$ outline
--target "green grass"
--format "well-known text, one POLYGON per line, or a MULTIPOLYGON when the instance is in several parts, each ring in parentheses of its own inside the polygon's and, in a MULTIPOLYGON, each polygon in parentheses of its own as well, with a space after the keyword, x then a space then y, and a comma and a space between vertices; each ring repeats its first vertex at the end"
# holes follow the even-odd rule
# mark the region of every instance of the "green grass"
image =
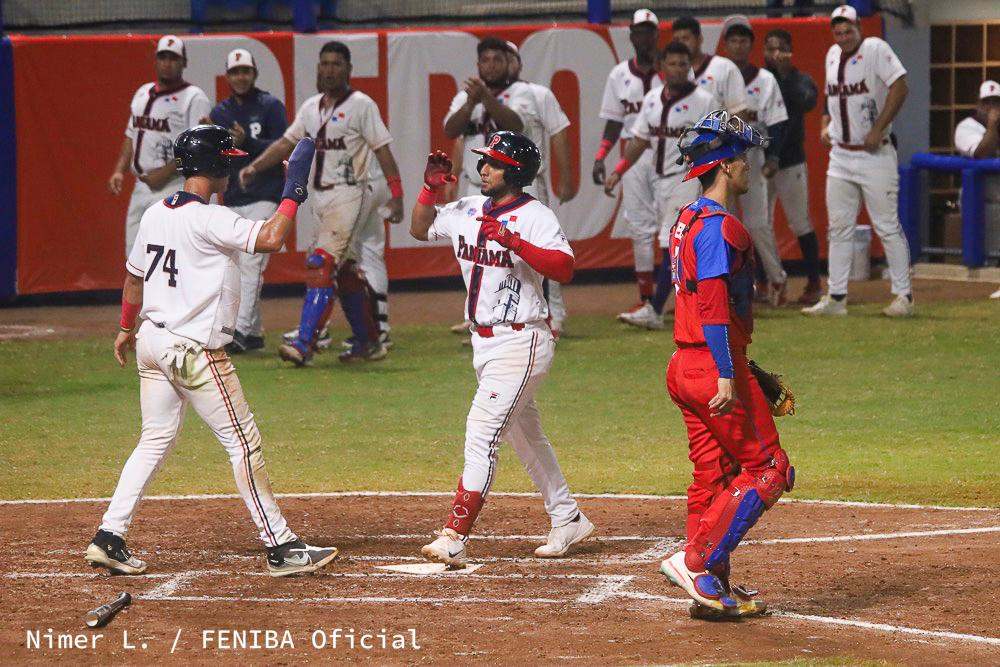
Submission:
MULTIPOLYGON (((751 355, 767 368, 782 372, 801 400, 798 414, 778 420, 782 440, 799 472, 795 497, 1000 506, 994 466, 1000 452, 999 311, 982 302, 922 303, 918 320, 892 321, 878 316, 877 306, 854 307, 849 318, 813 320, 789 310, 761 315, 751 355)), ((237 358, 238 371, 262 432, 269 471, 277 491, 452 489, 460 471, 465 416, 474 387, 471 352, 440 327, 396 327, 397 347, 385 362, 343 368, 332 354, 321 355, 314 369, 285 368, 272 353, 237 358)), ((559 344, 554 369, 539 395, 543 419, 574 491, 682 494, 691 478, 681 417, 664 392, 664 367, 673 348, 669 333, 628 331, 604 317, 574 317, 571 335, 559 344)), ((110 356, 110 339, 87 338, 63 341, 7 341, 0 344, 0 498, 110 495, 139 431, 138 381, 133 367, 121 371, 110 356)), ((180 439, 150 493, 230 492, 235 489, 224 450, 190 411, 180 439)), ((511 451, 504 450, 496 490, 530 490, 530 482, 511 451)))

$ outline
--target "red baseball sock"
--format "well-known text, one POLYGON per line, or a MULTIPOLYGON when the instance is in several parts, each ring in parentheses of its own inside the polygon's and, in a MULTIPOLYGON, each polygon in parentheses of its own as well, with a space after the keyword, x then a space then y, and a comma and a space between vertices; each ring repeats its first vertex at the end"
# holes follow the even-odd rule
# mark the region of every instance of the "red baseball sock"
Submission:
POLYGON ((635 275, 640 298, 643 302, 647 302, 651 300, 653 296, 655 286, 653 276, 653 272, 642 272, 636 271, 635 275))
POLYGON ((445 527, 453 529, 462 536, 468 536, 484 503, 482 492, 469 491, 465 490, 460 477, 450 516, 445 527))

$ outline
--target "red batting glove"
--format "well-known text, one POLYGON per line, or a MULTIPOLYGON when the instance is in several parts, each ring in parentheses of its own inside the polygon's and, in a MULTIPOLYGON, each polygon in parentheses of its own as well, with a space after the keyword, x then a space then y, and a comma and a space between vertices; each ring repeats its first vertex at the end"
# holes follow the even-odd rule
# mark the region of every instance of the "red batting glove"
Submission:
POLYGON ((523 242, 519 233, 510 231, 503 224, 493 217, 488 215, 477 217, 477 220, 482 221, 480 231, 485 232, 487 240, 492 240, 509 249, 516 253, 521 251, 523 242))
POLYGON ((424 174, 424 182, 427 187, 434 190, 446 184, 455 182, 458 179, 451 173, 453 165, 447 154, 442 151, 434 151, 428 156, 427 163, 424 174))

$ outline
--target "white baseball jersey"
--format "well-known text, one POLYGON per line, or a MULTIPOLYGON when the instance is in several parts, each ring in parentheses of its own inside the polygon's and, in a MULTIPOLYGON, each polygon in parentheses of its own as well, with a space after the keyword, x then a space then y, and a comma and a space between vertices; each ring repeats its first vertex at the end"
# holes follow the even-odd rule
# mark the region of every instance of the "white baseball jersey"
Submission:
POLYGON ((745 85, 748 105, 747 112, 747 120, 753 127, 766 136, 766 128, 780 122, 788 120, 787 110, 777 80, 771 72, 765 69, 750 65, 741 72, 745 85))
POLYGON ((689 79, 712 94, 719 106, 723 107, 734 114, 744 110, 748 105, 743 78, 737 66, 730 60, 724 57, 716 55, 707 55, 698 70, 692 69, 689 74, 689 79))
MULTIPOLYGON (((462 133, 465 143, 463 155, 463 169, 466 176, 472 184, 479 185, 481 181, 476 165, 478 157, 470 153, 471 149, 484 147, 486 137, 500 128, 496 124, 489 116, 483 104, 479 103, 472 110, 468 124, 462 133)), ((502 105, 512 108, 521 119, 524 126, 523 132, 538 145, 537 138, 527 134, 533 127, 537 132, 543 121, 537 119, 530 124, 528 116, 536 111, 536 97, 529 84, 522 81, 515 81, 506 88, 496 94, 496 98, 502 105)), ((463 90, 456 94, 444 119, 445 124, 460 109, 464 106, 469 95, 463 90)))
MULTIPOLYGON (((861 145, 884 107, 889 87, 902 76, 906 75, 906 70, 889 45, 882 38, 868 37, 863 40, 855 52, 845 55, 837 44, 832 45, 826 54, 826 75, 827 113, 830 117, 829 131, 832 142, 847 145, 861 145)), ((891 124, 885 130, 885 138, 891 131, 891 124)))
POLYGON ((519 81, 514 83, 526 85, 531 95, 517 98, 517 104, 513 107, 521 118, 524 125, 522 132, 537 145, 541 154, 541 164, 538 174, 542 175, 546 173, 548 162, 549 145, 551 137, 569 127, 570 122, 552 91, 548 87, 529 82, 519 81))
POLYGON ((524 240, 544 249, 555 249, 572 256, 573 252, 553 212, 529 195, 524 194, 504 206, 493 207, 490 198, 483 196, 467 196, 437 209, 437 215, 428 232, 428 240, 450 239, 461 268, 468 293, 465 305, 466 317, 477 325, 486 326, 509 323, 530 323, 546 319, 548 312, 542 284, 544 278, 513 252, 480 234, 482 223, 475 219, 487 213, 504 223, 510 231, 519 233, 524 240))
POLYGON ((238 261, 239 253, 253 253, 258 233, 265 222, 247 220, 224 206, 208 204, 190 193, 178 192, 150 206, 143 215, 136 241, 126 263, 126 271, 144 280, 142 317, 176 334, 195 341, 207 349, 218 349, 231 342, 240 298, 240 272, 238 261))
POLYGON ((653 161, 657 175, 667 177, 685 173, 688 168, 684 165, 677 165, 676 160, 680 157, 679 140, 681 134, 704 116, 716 108, 716 101, 709 92, 693 84, 688 84, 671 98, 669 88, 665 86, 656 87, 646 95, 631 130, 632 136, 650 142, 653 153, 653 161))
POLYGON ((184 82, 179 87, 158 91, 155 81, 139 87, 130 104, 130 117, 124 134, 132 140, 133 147, 132 172, 139 175, 162 166, 173 160, 173 143, 184 130, 199 124, 200 119, 210 114, 212 106, 204 92, 198 87, 184 82))
POLYGON ((608 75, 605 86, 599 115, 601 119, 620 122, 623 126, 620 137, 625 140, 633 137, 632 128, 639 113, 644 97, 654 88, 663 84, 656 69, 644 74, 638 67, 634 58, 617 64, 608 75))
POLYGON ((294 143, 307 136, 315 139, 316 145, 315 161, 312 171, 312 191, 323 191, 342 185, 355 185, 369 178, 369 169, 374 157, 374 151, 390 143, 392 139, 381 117, 377 104, 368 95, 356 90, 350 90, 345 96, 328 107, 322 107, 323 94, 318 94, 306 100, 299 109, 295 119, 285 132, 284 138, 294 143))
MULTIPOLYGON (((976 149, 982 141, 986 133, 986 127, 977 120, 975 116, 970 116, 961 121, 956 127, 954 137, 955 146, 959 153, 967 157, 972 157, 976 149)), ((986 199, 991 202, 1000 202, 1000 174, 987 173, 984 180, 986 191, 986 199)), ((1000 157, 1000 151, 996 155, 988 157, 1000 157)))

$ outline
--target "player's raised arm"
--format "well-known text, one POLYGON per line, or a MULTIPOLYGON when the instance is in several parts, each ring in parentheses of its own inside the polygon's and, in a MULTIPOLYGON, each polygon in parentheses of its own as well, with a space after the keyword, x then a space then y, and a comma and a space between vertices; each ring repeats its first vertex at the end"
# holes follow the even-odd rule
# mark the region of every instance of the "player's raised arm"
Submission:
POLYGON ((428 231, 436 218, 437 212, 435 206, 438 190, 447 184, 455 182, 456 178, 452 173, 452 163, 449 157, 442 151, 434 151, 428 157, 424 175, 424 186, 419 195, 412 211, 410 233, 416 240, 428 241, 428 231))
MULTIPOLYGON (((307 187, 308 177, 315 151, 315 144, 313 139, 307 137, 299 141, 292 152, 287 165, 286 181, 282 195, 282 201, 274 215, 263 225, 258 233, 254 246, 254 253, 271 253, 279 251, 283 245, 294 221, 298 206, 306 200, 308 194, 307 187)), ((277 141, 288 141, 283 138, 277 141)))
MULTIPOLYGON (((283 136, 275 141, 260 155, 247 166, 239 172, 240 185, 245 188, 255 178, 257 174, 275 166, 290 156, 297 145, 283 136)), ((303 185, 308 177, 308 169, 307 167, 303 185)), ((316 146, 312 144, 312 151, 316 146)))

